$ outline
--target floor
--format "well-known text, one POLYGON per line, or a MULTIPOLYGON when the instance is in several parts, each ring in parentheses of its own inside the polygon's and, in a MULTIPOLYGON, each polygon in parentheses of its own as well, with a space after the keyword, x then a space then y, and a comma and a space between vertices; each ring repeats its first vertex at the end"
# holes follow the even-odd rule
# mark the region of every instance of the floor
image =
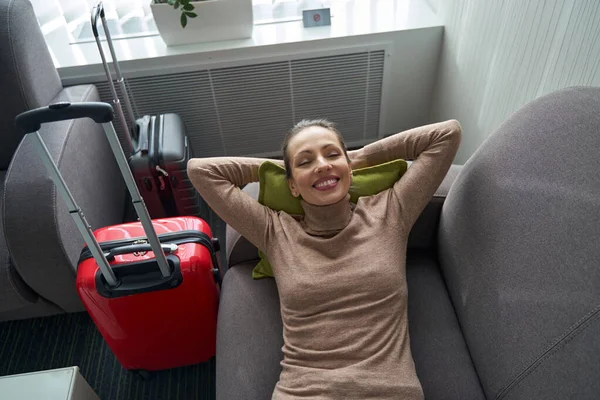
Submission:
POLYGON ((213 359, 197 365, 152 373, 147 380, 122 368, 87 313, 75 313, 18 321, 0 323, 0 376, 72 366, 79 366, 82 375, 102 400, 193 400, 215 400, 215 364, 213 359))

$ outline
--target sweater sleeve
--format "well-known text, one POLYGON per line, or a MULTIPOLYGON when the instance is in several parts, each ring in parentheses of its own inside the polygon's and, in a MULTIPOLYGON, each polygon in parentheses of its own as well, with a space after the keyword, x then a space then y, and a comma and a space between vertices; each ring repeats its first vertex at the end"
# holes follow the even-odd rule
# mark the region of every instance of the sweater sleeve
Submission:
POLYGON ((258 182, 258 167, 267 159, 238 157, 217 157, 215 158, 195 158, 190 160, 187 167, 188 175, 193 185, 215 213, 259 249, 266 253, 266 246, 267 238, 271 229, 275 212, 261 204, 240 189, 245 185, 252 182, 258 182))
POLYGON ((393 187, 393 191, 399 203, 406 228, 410 229, 433 195, 443 180, 450 167, 460 145, 462 132, 459 122, 455 120, 450 120, 443 122, 424 126, 398 133, 368 145, 363 148, 360 155, 369 165, 375 165, 398 159, 414 161, 403 176, 393 187))

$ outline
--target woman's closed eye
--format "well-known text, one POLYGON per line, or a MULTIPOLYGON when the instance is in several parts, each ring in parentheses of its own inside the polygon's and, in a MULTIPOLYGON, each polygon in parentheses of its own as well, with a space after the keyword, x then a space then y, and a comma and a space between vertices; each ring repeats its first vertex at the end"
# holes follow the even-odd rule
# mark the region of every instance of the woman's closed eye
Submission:
MULTIPOLYGON (((311 158, 309 159, 303 159, 299 161, 296 165, 298 167, 306 166, 312 163, 313 159, 311 158)), ((336 151, 329 153, 325 158, 332 159, 339 157, 341 153, 336 151)))

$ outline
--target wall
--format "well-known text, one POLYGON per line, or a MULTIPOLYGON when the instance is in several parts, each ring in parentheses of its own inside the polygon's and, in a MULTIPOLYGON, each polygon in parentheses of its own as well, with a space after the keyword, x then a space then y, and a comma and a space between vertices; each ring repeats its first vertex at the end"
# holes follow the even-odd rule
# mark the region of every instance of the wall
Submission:
POLYGON ((523 105, 538 97, 558 89, 575 85, 600 86, 600 0, 549 0, 545 1, 519 0, 426 0, 445 24, 444 40, 430 117, 431 121, 457 118, 463 126, 463 141, 455 162, 463 164, 483 141, 492 132, 509 116, 523 105))

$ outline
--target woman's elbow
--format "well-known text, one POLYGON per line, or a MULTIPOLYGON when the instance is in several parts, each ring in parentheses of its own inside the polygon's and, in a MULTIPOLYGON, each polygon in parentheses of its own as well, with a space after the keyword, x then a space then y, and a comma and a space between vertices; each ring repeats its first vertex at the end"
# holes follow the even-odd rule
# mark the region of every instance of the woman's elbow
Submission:
POLYGON ((188 177, 195 188, 198 189, 201 185, 203 180, 203 172, 205 171, 204 166, 203 159, 197 158, 193 158, 188 161, 187 166, 187 173, 188 177))
POLYGON ((454 119, 447 121, 447 125, 448 129, 447 134, 452 140, 454 142, 458 145, 460 144, 462 137, 462 127, 459 121, 455 119, 454 119))

